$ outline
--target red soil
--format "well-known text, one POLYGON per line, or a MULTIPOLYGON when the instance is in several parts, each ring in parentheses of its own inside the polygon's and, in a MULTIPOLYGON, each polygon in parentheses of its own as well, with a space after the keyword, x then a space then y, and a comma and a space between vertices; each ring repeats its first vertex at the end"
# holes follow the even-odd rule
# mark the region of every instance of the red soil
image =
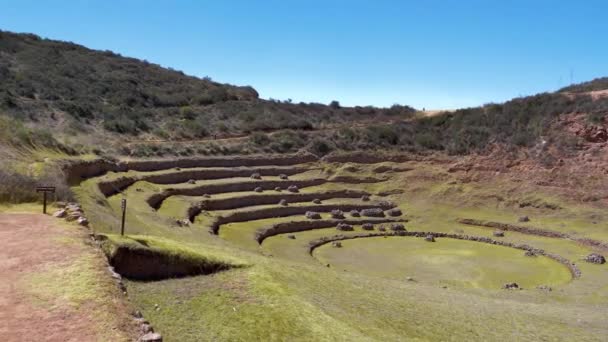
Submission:
MULTIPOLYGON (((57 239, 78 237, 84 239, 85 234, 82 230, 61 228, 56 225, 51 217, 37 214, 0 214, 0 335, 3 341, 95 341, 100 339, 95 327, 96 320, 87 304, 76 307, 58 300, 51 303, 41 303, 24 289, 23 281, 25 277, 44 270, 53 265, 68 263, 81 255, 83 248, 94 248, 86 246, 71 246, 63 243, 58 249, 57 239)), ((119 327, 112 327, 116 329, 123 329, 119 327)))

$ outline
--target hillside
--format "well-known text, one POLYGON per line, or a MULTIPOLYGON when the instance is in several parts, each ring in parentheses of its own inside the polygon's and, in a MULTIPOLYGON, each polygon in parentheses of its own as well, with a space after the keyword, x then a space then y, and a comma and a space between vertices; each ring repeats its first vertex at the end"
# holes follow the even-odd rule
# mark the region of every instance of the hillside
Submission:
POLYGON ((163 68, 145 61, 124 57, 109 51, 95 51, 73 43, 44 39, 31 34, 18 34, 0 31, 0 110, 5 114, 30 126, 44 127, 53 131, 53 136, 60 138, 67 136, 86 145, 94 142, 91 138, 118 140, 168 139, 173 140, 194 139, 215 136, 231 136, 254 131, 269 131, 283 129, 301 129, 308 130, 325 125, 351 121, 369 120, 384 115, 407 115, 413 113, 413 109, 406 106, 395 106, 390 109, 380 109, 371 107, 343 108, 336 101, 329 106, 318 104, 293 104, 286 102, 260 100, 254 88, 217 83, 207 77, 203 79, 186 75, 182 72, 163 68))

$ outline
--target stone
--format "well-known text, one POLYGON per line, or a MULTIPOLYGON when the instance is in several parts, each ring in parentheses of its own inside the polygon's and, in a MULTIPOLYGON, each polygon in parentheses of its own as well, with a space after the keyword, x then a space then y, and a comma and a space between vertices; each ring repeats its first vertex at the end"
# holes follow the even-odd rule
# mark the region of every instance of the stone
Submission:
POLYGON ((340 223, 337 225, 337 229, 341 231, 353 231, 354 229, 352 225, 344 223, 340 223))
POLYGON ((288 175, 284 174, 280 174, 279 177, 281 180, 286 180, 288 179, 288 175))
MULTIPOLYGON (((115 271, 114 267, 110 266, 109 265, 108 269, 111 275, 111 277, 117 280, 122 280, 122 278, 120 274, 115 271)), ((137 314, 140 311, 136 311, 137 314)), ((142 314, 140 313, 139 313, 140 315, 142 314)))
POLYGON ((433 235, 432 234, 428 234, 427 236, 426 234, 425 241, 430 242, 435 242, 435 239, 433 235))
POLYGON ((189 219, 176 219, 175 222, 179 227, 186 227, 190 226, 190 222, 189 219))
POLYGON ((532 252, 534 251, 528 250, 524 253, 524 256, 531 257, 535 257, 537 256, 536 253, 532 252))
MULTIPOLYGON (((143 318, 143 317, 142 313, 138 310, 137 310, 133 312, 133 316, 136 318, 143 318)), ((112 269, 113 271, 113 268, 112 269)))
POLYGON ((368 195, 363 195, 361 198, 361 200, 366 202, 369 201, 370 201, 370 196, 368 195))
POLYGON ((374 225, 371 223, 365 223, 362 225, 362 229, 364 230, 371 231, 369 230, 374 230, 374 225))
POLYGON ((378 229, 378 230, 383 232, 386 231, 386 227, 381 225, 378 229))
POLYGON ((402 215, 402 211, 401 210, 397 208, 394 208, 387 211, 388 216, 395 217, 401 216, 402 215))
POLYGON ((69 213, 65 218, 66 220, 70 222, 78 220, 81 216, 81 214, 79 213, 69 213))
POLYGON ((334 219, 344 219, 344 213, 340 210, 335 209, 337 210, 331 210, 331 217, 334 219))
POLYGON ((162 342, 163 340, 161 335, 157 333, 151 333, 148 333, 140 337, 139 341, 144 342, 162 342))
POLYGON ((407 279, 405 280, 410 281, 414 281, 414 278, 409 276, 405 278, 407 279))
POLYGON ((287 200, 283 199, 282 198, 279 202, 279 205, 284 206, 288 206, 288 204, 287 200))
POLYGON ((67 211, 66 209, 63 209, 59 210, 54 213, 53 212, 53 217, 59 218, 63 218, 67 215, 67 211))
POLYGON ((140 330, 142 333, 143 334, 153 333, 154 331, 153 327, 148 323, 144 323, 140 325, 140 330))
POLYGON ((541 285, 537 286, 537 289, 550 292, 552 291, 552 288, 550 286, 544 285, 541 285))
POLYGON ((331 243, 331 246, 335 248, 340 248, 342 247, 342 243, 339 241, 335 241, 331 243))
POLYGON ((192 179, 191 179, 186 183, 191 184, 196 184, 196 180, 192 179))
POLYGON ((390 230, 393 231, 406 231, 405 226, 402 224, 398 223, 394 223, 390 225, 390 230))
POLYGON ((82 226, 86 226, 85 227, 89 225, 89 222, 87 218, 83 217, 79 217, 77 220, 77 223, 82 226))
POLYGON ((273 189, 277 192, 281 192, 282 191, 281 187, 278 187, 278 186, 273 189))
POLYGON ((202 197, 205 198, 209 198, 212 196, 208 194, 203 194, 202 197))
POLYGON ((66 202, 62 201, 58 201, 54 203, 57 208, 65 208, 67 204, 66 202))
POLYGON ((503 289, 519 289, 519 287, 517 283, 513 282, 514 283, 507 283, 502 286, 503 289))
POLYGON ((360 212, 362 216, 371 217, 384 217, 384 213, 382 209, 378 208, 367 208, 369 209, 364 209, 360 211, 360 212))
POLYGON ((603 264, 606 263, 605 257, 599 254, 595 253, 592 253, 587 256, 586 256, 584 260, 589 263, 599 264, 603 264))
POLYGON ((529 222, 530 220, 528 216, 522 216, 518 218, 518 222, 529 222))
POLYGON ((308 210, 305 214, 305 217, 309 219, 313 219, 318 220, 316 219, 321 219, 321 217, 320 213, 309 211, 308 210))
POLYGON ((263 192, 263 188, 261 187, 256 187, 254 190, 254 191, 259 193, 263 192))
POLYGON ((312 203, 317 204, 322 204, 322 201, 320 199, 316 198, 312 200, 312 203))
POLYGON ((351 216, 354 217, 359 217, 361 216, 358 210, 351 210, 350 213, 351 216))
POLYGON ((287 234, 287 238, 292 239, 296 239, 296 236, 292 234, 288 235, 287 234))
POLYGON ((493 236, 496 237, 503 237, 505 236, 504 231, 500 230, 497 230, 493 232, 493 236))
POLYGON ((255 173, 251 174, 250 178, 254 179, 258 179, 258 180, 262 178, 260 173, 255 173))
POLYGON ((290 185, 287 190, 290 192, 295 193, 299 192, 299 190, 298 186, 294 185, 290 185))

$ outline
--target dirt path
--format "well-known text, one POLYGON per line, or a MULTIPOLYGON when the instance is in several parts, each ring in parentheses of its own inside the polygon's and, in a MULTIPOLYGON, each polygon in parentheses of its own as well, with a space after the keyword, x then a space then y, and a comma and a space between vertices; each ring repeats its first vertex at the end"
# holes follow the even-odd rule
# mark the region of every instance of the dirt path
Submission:
POLYGON ((84 244, 86 233, 83 229, 73 226, 64 226, 51 217, 39 214, 0 214, 0 334, 2 341, 93 341, 104 340, 108 337, 118 340, 130 339, 124 331, 130 330, 125 326, 121 327, 116 312, 126 313, 126 307, 121 299, 117 289, 112 289, 112 283, 104 282, 104 278, 109 278, 106 273, 103 258, 95 248, 84 244), (82 278, 88 279, 92 276, 90 284, 85 284, 97 293, 97 284, 110 289, 99 294, 100 300, 109 301, 105 304, 87 297, 87 289, 78 288, 82 278), (81 263, 74 266, 75 260, 87 260, 87 267, 78 267, 81 263), (100 313, 109 313, 111 317, 99 317, 100 313), (115 292, 114 296, 106 297, 110 292, 115 292))

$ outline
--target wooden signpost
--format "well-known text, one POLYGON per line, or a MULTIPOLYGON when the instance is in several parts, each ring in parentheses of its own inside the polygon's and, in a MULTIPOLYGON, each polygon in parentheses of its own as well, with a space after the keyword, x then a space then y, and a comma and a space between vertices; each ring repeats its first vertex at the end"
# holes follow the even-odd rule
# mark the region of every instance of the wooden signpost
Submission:
POLYGON ((36 192, 42 192, 43 194, 43 214, 46 214, 47 202, 47 193, 55 193, 55 191, 56 187, 46 186, 40 186, 36 188, 36 192))
POLYGON ((122 199, 121 202, 122 215, 121 226, 121 236, 125 235, 124 234, 125 223, 126 211, 127 200, 126 199, 122 199))

